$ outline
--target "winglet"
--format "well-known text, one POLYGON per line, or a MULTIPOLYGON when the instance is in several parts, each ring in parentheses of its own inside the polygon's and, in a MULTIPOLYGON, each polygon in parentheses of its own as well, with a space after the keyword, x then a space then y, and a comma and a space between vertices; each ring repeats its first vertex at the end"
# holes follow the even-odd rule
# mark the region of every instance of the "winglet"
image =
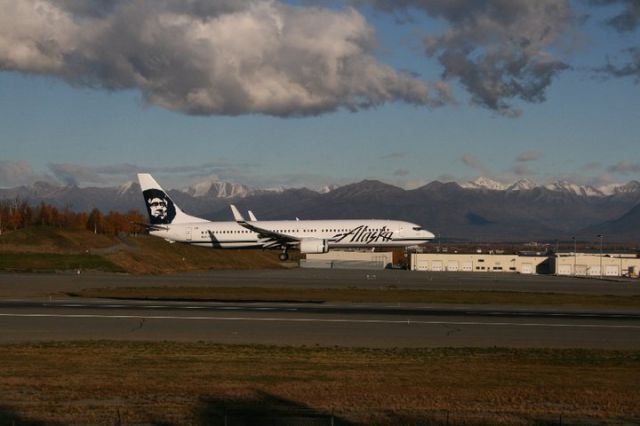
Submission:
POLYGON ((250 221, 257 221, 257 218, 256 217, 251 210, 248 210, 248 214, 250 221))
POLYGON ((230 207, 233 215, 236 222, 246 222, 245 220, 235 205, 231 204, 230 207))

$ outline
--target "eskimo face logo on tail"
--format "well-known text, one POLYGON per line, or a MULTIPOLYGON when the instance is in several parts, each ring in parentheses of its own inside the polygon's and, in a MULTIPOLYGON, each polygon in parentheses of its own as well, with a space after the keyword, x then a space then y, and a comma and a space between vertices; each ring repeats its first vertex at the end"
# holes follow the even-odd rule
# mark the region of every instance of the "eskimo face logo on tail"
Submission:
POLYGON ((176 216, 176 210, 174 205, 164 191, 157 189, 148 189, 143 192, 143 196, 146 204, 151 224, 170 224, 176 216))

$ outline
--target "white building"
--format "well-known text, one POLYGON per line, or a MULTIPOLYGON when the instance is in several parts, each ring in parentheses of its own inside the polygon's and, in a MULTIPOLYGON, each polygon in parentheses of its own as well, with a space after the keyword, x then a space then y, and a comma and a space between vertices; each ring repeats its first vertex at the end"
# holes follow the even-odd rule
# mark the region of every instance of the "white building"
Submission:
POLYGON ((554 259, 554 272, 556 275, 571 276, 624 276, 637 277, 640 270, 640 259, 636 255, 616 254, 596 254, 574 253, 559 253, 554 259))
POLYGON ((521 256, 514 254, 507 255, 503 254, 455 254, 433 253, 415 253, 411 255, 411 270, 422 271, 453 271, 476 272, 507 272, 527 274, 547 273, 551 273, 549 256, 521 256))
POLYGON ((343 251, 332 250, 323 254, 306 254, 306 259, 300 259, 300 267, 305 268, 349 269, 384 269, 393 262, 393 252, 343 251))

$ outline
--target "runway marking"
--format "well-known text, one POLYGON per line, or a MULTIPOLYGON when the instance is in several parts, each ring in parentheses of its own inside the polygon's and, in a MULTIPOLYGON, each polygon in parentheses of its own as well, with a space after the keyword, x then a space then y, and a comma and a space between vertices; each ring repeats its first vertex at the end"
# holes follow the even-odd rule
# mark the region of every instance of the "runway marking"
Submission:
POLYGON ((58 318, 79 318, 110 319, 130 319, 145 320, 149 319, 168 320, 211 321, 237 321, 260 322, 287 322, 310 323, 343 323, 366 324, 389 324, 418 325, 457 325, 480 326, 550 327, 555 328, 591 328, 614 329, 635 329, 640 330, 640 326, 630 325, 573 324, 543 323, 526 323, 492 322, 454 321, 428 321, 404 319, 400 320, 387 320, 375 319, 305 318, 266 317, 262 318, 248 317, 226 317, 192 316, 116 315, 76 314, 16 314, 0 313, 0 317, 58 318))

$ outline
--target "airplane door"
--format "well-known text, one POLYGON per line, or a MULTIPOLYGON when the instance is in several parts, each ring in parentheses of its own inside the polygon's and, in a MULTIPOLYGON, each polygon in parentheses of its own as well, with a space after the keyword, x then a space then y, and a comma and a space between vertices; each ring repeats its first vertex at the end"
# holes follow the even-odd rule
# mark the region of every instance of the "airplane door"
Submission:
POLYGON ((186 241, 191 241, 192 239, 192 228, 190 227, 186 227, 185 230, 185 237, 186 241))

